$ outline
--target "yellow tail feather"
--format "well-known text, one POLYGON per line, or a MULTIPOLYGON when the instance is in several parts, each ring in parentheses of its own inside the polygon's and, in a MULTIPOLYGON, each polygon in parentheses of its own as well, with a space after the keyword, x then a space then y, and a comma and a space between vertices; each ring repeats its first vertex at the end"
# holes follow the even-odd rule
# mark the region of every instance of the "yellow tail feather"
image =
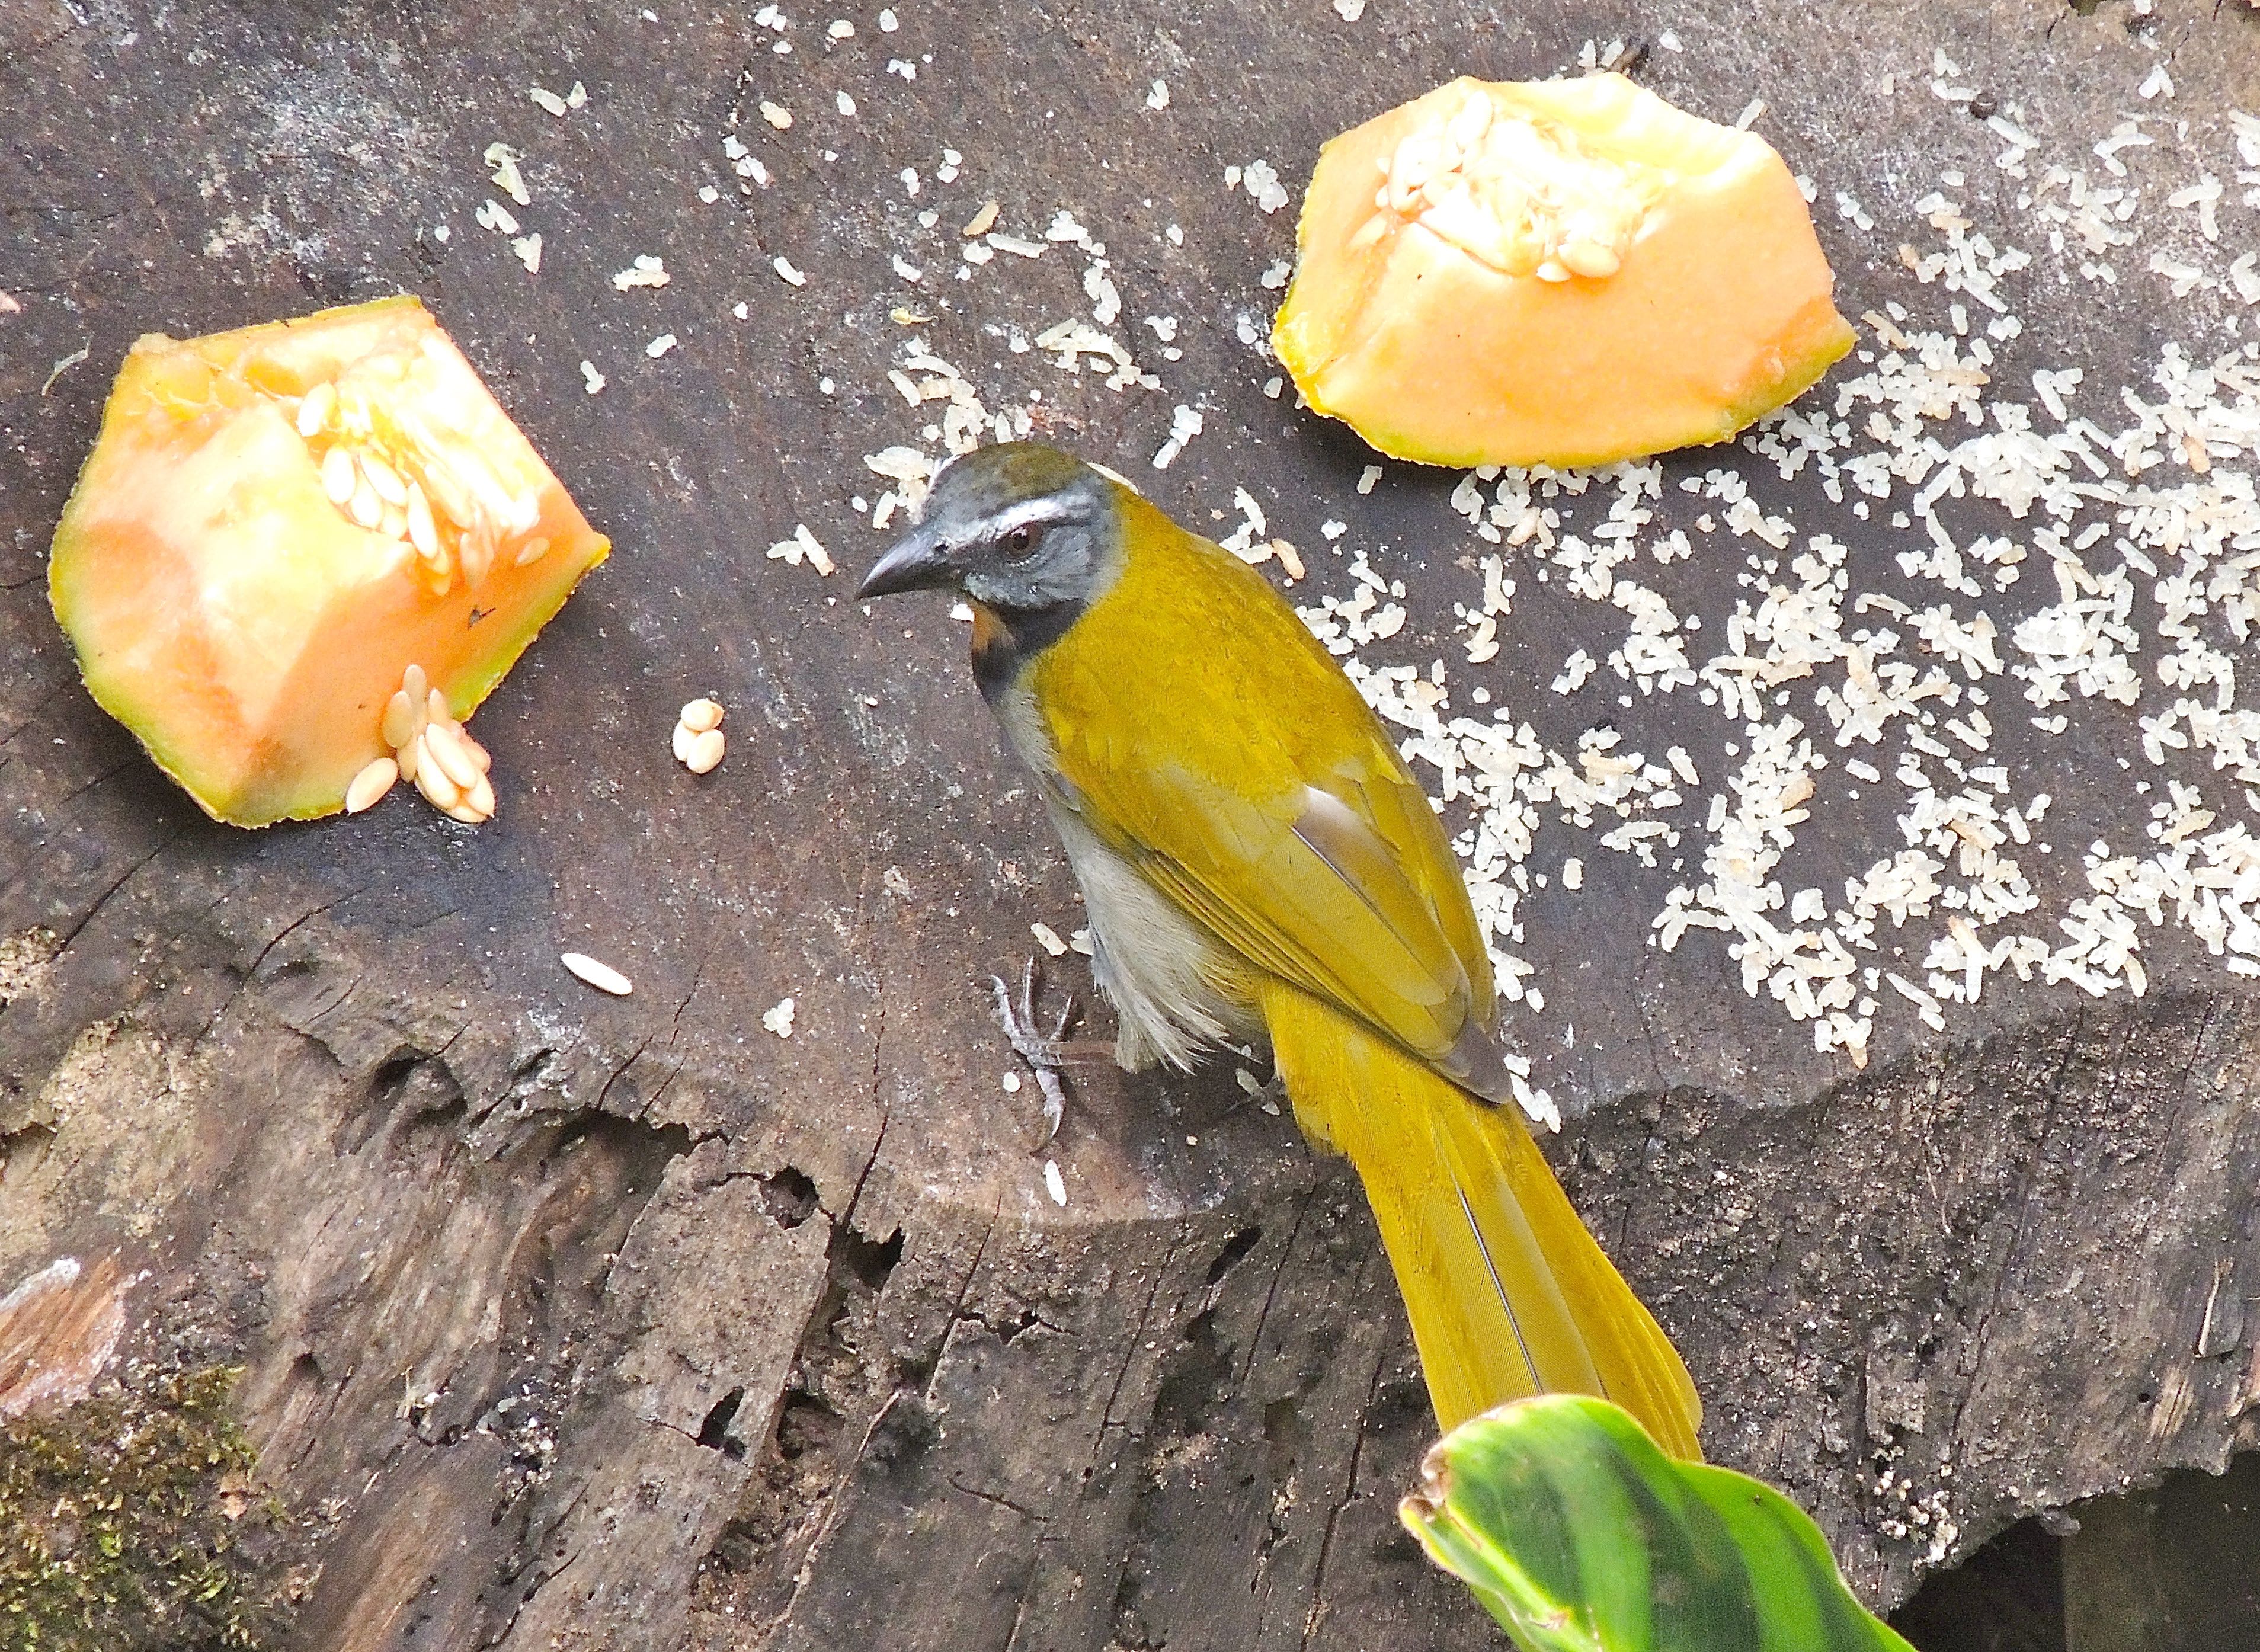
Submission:
POLYGON ((1513 1108, 1490 1108, 1329 1006, 1281 982, 1264 985, 1262 1006, 1297 1119, 1316 1144, 1346 1154, 1360 1174, 1397 1276, 1440 1424, 1447 1429, 1492 1406, 1537 1392, 1573 1391, 1603 1396, 1629 1411, 1668 1454, 1699 1460, 1699 1399, 1673 1346, 1589 1234, 1513 1108))

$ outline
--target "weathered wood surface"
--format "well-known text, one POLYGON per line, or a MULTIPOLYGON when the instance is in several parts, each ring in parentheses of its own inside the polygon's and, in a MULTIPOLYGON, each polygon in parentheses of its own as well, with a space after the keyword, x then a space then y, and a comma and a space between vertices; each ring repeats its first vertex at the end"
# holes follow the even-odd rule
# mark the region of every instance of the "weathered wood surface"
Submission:
MULTIPOLYGON (((1055 1209, 1030 1155, 1034 1091, 1008 1096, 985 976, 1017 966, 1033 919, 1072 922, 1066 870, 964 679, 958 629, 912 604, 868 619, 831 583, 762 554, 805 520, 852 570, 876 544, 845 508, 862 454, 901 437, 891 304, 940 304, 936 347, 972 368, 995 355, 977 289, 898 289, 886 268, 917 207, 939 196, 946 229, 993 193, 1025 228, 1068 205, 1110 242, 1133 308, 1187 318, 1169 396, 1059 395, 1055 435, 1127 464, 1159 445, 1173 400, 1208 396, 1207 432, 1153 488, 1189 516, 1259 475, 1306 546, 1365 462, 1355 442, 1262 397, 1269 368, 1233 338, 1291 230, 1217 188, 1220 169, 1265 154, 1296 184, 1328 132, 1454 73, 1544 74, 1595 38, 1677 27, 1691 51, 1652 61, 1657 88, 1724 119, 1756 95, 1797 167, 1912 197, 1968 141, 1951 106, 1857 91, 1943 46, 2037 120, 2104 122, 2149 56, 2172 54, 2182 113, 2260 104, 2260 31, 2235 11, 2167 7, 2153 38, 2048 6, 1698 5, 1678 16, 1390 4, 1347 25, 1323 4, 926 9, 827 52, 820 13, 796 14, 786 68, 742 8, 172 8, 0 0, 0 283, 24 308, 0 317, 0 1290, 61 1255, 121 1260, 132 1351, 245 1366, 239 1404, 322 1570, 294 1631, 299 1648, 1446 1648, 1487 1633, 1394 1523, 1430 1422, 1386 1269, 1354 1184, 1218 1072, 1188 1083, 1084 1074, 1055 1153, 1070 1195, 1055 1209), (196 333, 404 287, 424 294, 618 547, 476 720, 496 757, 501 819, 468 833, 415 808, 251 836, 206 823, 86 698, 44 602, 44 548, 118 358, 138 332, 196 333), (472 220, 494 139, 521 148, 546 252, 536 278, 472 220), (777 182, 741 204, 719 144, 729 115, 783 88, 800 120, 794 144, 761 143, 777 182), (668 759, 673 708, 701 690, 730 704, 730 759, 702 782, 668 759), (633 998, 599 999, 554 966, 562 948, 592 950, 635 977, 633 998), (619 296, 606 277, 659 251, 673 284, 619 296), (580 79, 590 105, 558 123, 524 94, 580 79), (967 154, 966 184, 932 182, 944 143, 967 154), (758 1017, 792 995, 790 1041, 758 1017)), ((1903 1598, 1933 1552, 1907 1508, 1940 1494, 1966 1546, 2017 1516, 2250 1443, 2260 1004, 2184 938, 2161 938, 2140 1005, 1999 987, 1936 1038, 1902 1018, 1861 1075, 1743 990, 1719 948, 1643 947, 1656 891, 1599 876, 1579 903, 1534 896, 1527 945, 1550 1003, 1528 1035, 1571 1124, 1551 1146, 1574 1193, 1690 1356, 1715 1458, 1777 1480, 1815 1511, 1870 1598, 1903 1598)), ((2149 359, 2163 329, 2130 286, 2078 293, 2040 342, 2105 377, 2149 359)), ((1497 667, 1503 693, 1528 693, 1584 619, 1536 596, 1497 667)), ((1850 313, 1900 291, 1892 257, 1823 214, 1850 313)), ((1371 502, 1384 541, 1434 523, 1447 476, 1371 502)), ((2067 806, 2124 809, 2060 752, 2032 750, 2067 806)), ((1454 566, 1418 544, 1383 561, 1416 589, 1454 566)), ((1839 879, 1875 851, 1847 837, 1810 850, 1839 879)), ((1528 714, 1564 747, 1583 724, 1540 692, 1528 714)))

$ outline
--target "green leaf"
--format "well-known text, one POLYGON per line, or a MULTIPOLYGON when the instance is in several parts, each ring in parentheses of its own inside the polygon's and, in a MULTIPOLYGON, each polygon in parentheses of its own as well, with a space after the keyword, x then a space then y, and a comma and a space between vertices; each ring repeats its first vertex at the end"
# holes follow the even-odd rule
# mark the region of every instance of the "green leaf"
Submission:
POLYGON ((1596 1398, 1560 1394, 1513 1403, 1463 1424, 1432 1448, 1423 1465, 1423 1489, 1402 1501, 1400 1515, 1435 1562, 1470 1584, 1478 1598, 1529 1652, 1913 1652, 1906 1641, 1863 1609, 1845 1586, 1819 1529, 1800 1510, 1764 1484, 1732 1471, 1667 1457, 1622 1409, 1596 1398))

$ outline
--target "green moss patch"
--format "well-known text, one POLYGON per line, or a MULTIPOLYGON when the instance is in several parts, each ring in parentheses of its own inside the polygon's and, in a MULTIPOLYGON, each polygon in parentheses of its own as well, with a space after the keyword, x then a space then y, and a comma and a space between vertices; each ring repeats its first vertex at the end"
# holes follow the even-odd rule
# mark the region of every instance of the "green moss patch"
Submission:
POLYGON ((255 1455, 228 1413, 226 1401, 238 1371, 212 1366, 194 1371, 151 1372, 51 1416, 21 1418, 0 1427, 0 1646, 109 1652, 211 1652, 222 1648, 257 1648, 275 1640, 301 1579, 282 1563, 289 1524, 275 1500, 254 1490, 255 1455))

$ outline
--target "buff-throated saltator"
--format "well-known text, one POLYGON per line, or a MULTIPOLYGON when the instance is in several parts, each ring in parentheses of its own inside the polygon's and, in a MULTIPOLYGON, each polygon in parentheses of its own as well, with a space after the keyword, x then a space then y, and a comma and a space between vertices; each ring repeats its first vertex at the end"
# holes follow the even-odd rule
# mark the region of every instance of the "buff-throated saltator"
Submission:
POLYGON ((1520 1120, 1492 1027, 1497 1005, 1485 947, 1441 824, 1372 711, 1284 600, 1254 570, 1100 471, 1047 446, 1016 442, 976 449, 937 476, 919 525, 871 568, 859 598, 929 587, 960 590, 973 604, 972 669, 1012 746, 1033 775, 1085 896, 1097 981, 1119 1013, 1121 1064, 1190 1066, 1207 1045, 1267 1034, 1301 1127, 1315 1143, 1346 1153, 1362 1176, 1405 1302, 1437 1416, 1445 1427, 1510 1398, 1550 1390, 1597 1393, 1628 1408, 1668 1451, 1695 1456, 1699 1403, 1675 1349, 1587 1233, 1520 1120))

